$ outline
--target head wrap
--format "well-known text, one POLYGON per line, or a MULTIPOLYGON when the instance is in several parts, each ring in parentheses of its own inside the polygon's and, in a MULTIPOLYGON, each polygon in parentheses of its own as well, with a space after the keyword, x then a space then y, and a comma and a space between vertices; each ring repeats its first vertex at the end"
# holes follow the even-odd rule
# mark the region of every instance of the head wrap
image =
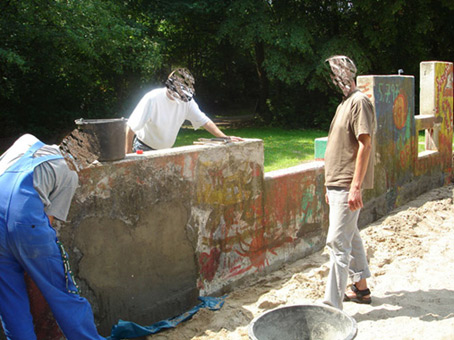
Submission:
POLYGON ((330 71, 330 76, 332 81, 334 85, 342 91, 345 96, 349 94, 351 89, 351 84, 353 83, 356 76, 357 69, 354 63, 351 59, 346 56, 337 55, 326 59, 326 62, 329 63, 330 71))
POLYGON ((184 102, 188 102, 192 99, 195 92, 194 87, 195 80, 190 71, 185 68, 178 68, 171 73, 168 78, 165 84, 169 91, 170 96, 175 99, 180 100, 184 102))
POLYGON ((94 161, 98 159, 100 152, 100 146, 98 140, 92 135, 77 129, 75 129, 63 139, 59 146, 59 148, 70 169, 78 172, 83 169, 89 167, 94 161))

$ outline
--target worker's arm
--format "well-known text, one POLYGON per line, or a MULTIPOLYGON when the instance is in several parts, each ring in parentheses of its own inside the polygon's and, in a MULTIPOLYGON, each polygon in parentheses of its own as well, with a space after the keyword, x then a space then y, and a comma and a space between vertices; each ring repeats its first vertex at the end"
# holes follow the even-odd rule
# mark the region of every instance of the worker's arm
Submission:
POLYGON ((55 216, 48 215, 48 220, 49 218, 50 225, 53 225, 54 217, 55 216))
POLYGON ((350 188, 348 199, 348 204, 351 211, 354 211, 363 207, 361 188, 368 167, 369 159, 372 147, 371 142, 371 136, 367 134, 362 134, 358 137, 359 147, 356 159, 355 169, 352 182, 350 188))
POLYGON ((216 124, 211 121, 210 121, 203 125, 203 126, 207 131, 216 137, 226 138, 230 138, 230 140, 235 141, 243 141, 243 139, 239 137, 232 136, 228 136, 223 133, 216 125, 216 124))
POLYGON ((133 130, 128 126, 126 126, 126 134, 125 149, 125 153, 131 153, 132 151, 133 142, 133 138, 135 134, 133 130))

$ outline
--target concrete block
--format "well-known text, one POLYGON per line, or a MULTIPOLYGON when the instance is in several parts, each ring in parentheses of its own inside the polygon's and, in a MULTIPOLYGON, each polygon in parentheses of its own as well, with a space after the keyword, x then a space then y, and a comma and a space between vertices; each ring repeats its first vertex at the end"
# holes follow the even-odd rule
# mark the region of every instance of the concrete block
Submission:
POLYGON ((314 158, 316 161, 323 160, 325 155, 328 138, 329 137, 322 137, 320 138, 316 138, 314 141, 314 158))

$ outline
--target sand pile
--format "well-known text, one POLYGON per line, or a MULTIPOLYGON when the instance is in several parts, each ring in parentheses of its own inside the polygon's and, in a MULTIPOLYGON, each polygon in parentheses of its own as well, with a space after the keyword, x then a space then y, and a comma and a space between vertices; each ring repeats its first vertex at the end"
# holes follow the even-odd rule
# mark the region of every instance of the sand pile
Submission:
MULTIPOLYGON (((385 339, 454 339, 454 213, 453 198, 454 186, 450 185, 445 187, 434 189, 365 228, 361 232, 368 254, 373 277, 368 281, 372 291, 373 301, 371 305, 360 305, 348 302, 344 304, 344 310, 358 322, 358 340, 385 339)), ((247 326, 253 318, 268 310, 279 306, 309 303, 319 303, 323 295, 328 268, 328 255, 324 252, 319 252, 258 279, 253 279, 230 293, 223 308, 217 312, 202 310, 191 320, 179 325, 176 329, 168 330, 145 339, 149 340, 195 340, 248 339, 247 326)))

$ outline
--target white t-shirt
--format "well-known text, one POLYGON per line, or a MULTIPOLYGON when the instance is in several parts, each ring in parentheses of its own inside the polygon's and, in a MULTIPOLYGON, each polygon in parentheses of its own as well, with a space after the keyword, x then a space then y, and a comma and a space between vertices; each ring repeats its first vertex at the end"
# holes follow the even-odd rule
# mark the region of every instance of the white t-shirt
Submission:
MULTIPOLYGON (((54 217, 65 222, 68 214, 72 198, 78 185, 78 176, 76 172, 69 169, 64 159, 55 159, 41 164, 34 169, 33 178, 33 184, 35 189, 38 193, 44 205, 46 214, 54 217)), ((32 135, 26 134, 19 138, 5 153, 0 156, 0 175, 2 174, 19 159, 20 159, 27 150, 39 140, 32 135)), ((48 155, 61 155, 58 146, 54 145, 45 145, 34 153, 34 157, 38 157, 48 155)))
POLYGON ((200 127, 211 121, 199 108, 197 104, 194 100, 187 102, 172 100, 166 95, 167 88, 160 88, 148 92, 140 101, 130 116, 127 124, 136 135, 139 140, 154 149, 158 149, 169 148, 173 146, 177 137, 180 128, 185 120, 189 120, 195 129, 200 127))

